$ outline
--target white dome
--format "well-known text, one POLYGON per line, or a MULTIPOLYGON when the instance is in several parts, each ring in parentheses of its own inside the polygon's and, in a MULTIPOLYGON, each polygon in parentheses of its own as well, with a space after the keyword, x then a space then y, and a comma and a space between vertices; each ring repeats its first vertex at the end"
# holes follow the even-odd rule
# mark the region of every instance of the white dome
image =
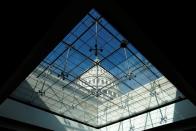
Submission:
POLYGON ((108 94, 113 97, 118 97, 119 95, 118 90, 118 86, 114 84, 116 80, 112 75, 100 66, 98 65, 97 65, 85 73, 81 76, 79 81, 76 83, 90 90, 96 90, 94 89, 100 90, 105 93, 108 94))

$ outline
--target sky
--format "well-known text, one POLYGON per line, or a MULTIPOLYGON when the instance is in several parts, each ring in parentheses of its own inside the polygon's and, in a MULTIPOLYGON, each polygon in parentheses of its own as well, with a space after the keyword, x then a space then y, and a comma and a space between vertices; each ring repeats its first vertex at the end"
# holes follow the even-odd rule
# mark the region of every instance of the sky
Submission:
POLYGON ((119 89, 125 93, 158 78, 162 75, 129 41, 127 48, 121 48, 120 45, 123 40, 127 40, 106 20, 96 10, 92 9, 69 33, 63 39, 49 54, 40 64, 39 67, 46 68, 49 64, 52 71, 52 73, 57 75, 61 73, 62 71, 67 72, 70 74, 66 79, 73 81, 87 70, 93 67, 93 62, 96 58, 95 54, 89 49, 94 49, 97 41, 98 48, 103 50, 102 52, 98 51, 98 58, 101 60, 100 65, 114 76, 118 80, 125 78, 122 82, 119 82, 119 89), (99 21, 96 27, 95 20, 99 21), (133 79, 127 79, 133 77, 133 79), (97 36, 96 33, 96 28, 97 30, 97 36))

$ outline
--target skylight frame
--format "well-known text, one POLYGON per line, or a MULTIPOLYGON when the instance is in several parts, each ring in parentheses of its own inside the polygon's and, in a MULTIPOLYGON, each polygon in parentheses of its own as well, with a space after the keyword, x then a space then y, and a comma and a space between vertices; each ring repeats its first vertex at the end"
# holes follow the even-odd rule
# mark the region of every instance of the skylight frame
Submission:
MULTIPOLYGON (((78 75, 77 74, 72 76, 74 77, 71 79, 71 83, 73 83, 80 78, 78 77, 80 76, 89 70, 94 67, 91 63, 91 65, 90 68, 82 69, 84 70, 80 72, 82 73, 78 75)), ((101 56, 103 57, 99 56, 101 57, 100 62, 101 63, 105 61, 109 62, 108 61, 107 59, 109 58, 110 54, 106 54, 106 56, 101 56)), ((92 55, 87 56, 89 55, 83 57, 85 57, 89 61, 93 62, 93 57, 90 56, 94 56, 92 55)), ((72 46, 72 44, 68 45, 70 44, 68 42, 64 42, 65 40, 64 38, 63 42, 60 43, 67 46, 67 47, 70 46, 72 46)), ((82 52, 78 50, 80 49, 78 48, 73 47, 72 49, 79 53, 80 54, 82 54, 82 52)), ((117 36, 117 40, 118 38, 120 43, 122 40, 124 39, 123 38, 119 33, 119 38, 117 36), (120 39, 121 39, 122 39, 121 41, 120 39)), ((121 68, 117 66, 120 66, 116 64, 112 62, 110 62, 111 65, 113 63, 114 66, 118 68, 121 68)), ((120 48, 119 48, 117 48, 114 52, 115 55, 120 48)), ((126 72, 122 71, 121 70, 122 74, 126 74, 124 73, 126 72)), ((122 84, 127 85, 127 84, 122 82, 122 84)), ((76 66, 81 64, 78 64, 80 63, 76 64, 76 66)), ((77 36, 75 40, 78 39, 77 36)), ((82 56, 87 54, 84 54, 80 56, 82 56)), ((137 56, 135 57, 141 57, 139 56, 135 55, 137 56)), ((73 30, 76 30, 75 27, 73 30)), ((116 74, 113 74, 114 77, 116 74)), ((105 69, 104 65, 103 68, 105 69)), ((81 35, 81 33, 78 34, 81 35)), ((130 47, 127 48, 130 49, 130 47)), ((89 25, 88 27, 90 27, 89 25)), ((71 31, 73 32, 75 31, 71 31)), ((79 35, 78 37, 80 37, 79 35)), ((84 42, 83 44, 85 44, 84 42)), ((143 85, 142 83, 141 85, 143 85)), ((66 85, 65 86, 66 88, 66 85)))

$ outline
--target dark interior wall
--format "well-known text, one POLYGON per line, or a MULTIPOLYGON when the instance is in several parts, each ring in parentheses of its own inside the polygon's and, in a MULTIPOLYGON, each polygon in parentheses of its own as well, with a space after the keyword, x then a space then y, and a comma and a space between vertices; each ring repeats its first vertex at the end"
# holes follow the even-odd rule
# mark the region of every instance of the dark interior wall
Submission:
MULTIPOLYGON (((10 85, 13 88, 21 82, 26 76, 46 55, 65 34, 69 32, 80 19, 93 7, 99 8, 99 12, 105 16, 115 27, 139 49, 154 65, 161 68, 163 74, 168 74, 169 78, 176 82, 178 78, 174 75, 172 71, 165 70, 165 63, 170 62, 168 63, 174 67, 172 70, 176 70, 177 72, 190 86, 195 87, 194 77, 193 76, 195 69, 194 59, 195 49, 193 43, 195 42, 193 30, 194 30, 194 10, 193 6, 194 4, 182 2, 157 3, 141 2, 127 2, 123 0, 119 1, 120 0, 112 1, 111 0, 105 1, 97 1, 83 0, 85 1, 43 2, 22 2, 4 3, 0 5, 4 7, 1 12, 1 31, 3 35, 0 51, 0 58, 3 64, 1 64, 2 73, 1 84, 1 89, 7 80, 18 70, 20 70, 19 66, 22 65, 24 70, 18 72, 19 76, 13 79, 18 79, 16 84, 10 85), (138 32, 137 31, 133 32, 135 28, 132 23, 135 23, 150 42, 139 44, 133 41, 142 41, 142 39, 136 37, 138 32), (159 57, 154 50, 150 51, 149 43, 153 43, 153 46, 158 48, 157 52, 161 51, 167 62, 159 57), (29 54, 36 45, 33 56, 29 57, 29 54), (30 59, 28 64, 24 65, 25 58, 30 59), (59 19, 62 19, 57 21, 60 15, 64 15, 59 19), (54 25, 58 25, 53 29, 54 25)), ((182 84, 176 84, 183 90, 182 84)), ((195 101, 196 101, 193 97, 186 95, 195 101)), ((12 84, 16 82, 8 82, 12 84)), ((9 94, 9 92, 3 94, 9 94)))
POLYGON ((194 79, 192 73, 196 71, 194 70, 195 64, 191 61, 193 61, 195 53, 195 48, 193 43, 195 43, 194 34, 196 34, 192 32, 195 28, 194 12, 195 12, 194 4, 190 2, 152 2, 154 3, 146 2, 142 2, 140 1, 136 2, 132 2, 129 4, 124 1, 119 3, 124 11, 129 13, 134 19, 137 24, 142 31, 164 55, 168 60, 179 72, 189 83, 195 85, 194 79))
MULTIPOLYGON (((2 36, 0 48, 1 72, 0 95, 2 101, 8 94, 9 96, 10 91, 3 92, 8 88, 16 88, 17 86, 45 56, 54 46, 57 41, 73 28, 76 23, 86 14, 88 4, 77 3, 80 1, 53 2, 20 2, 16 1, 11 3, 5 2, 1 4, 2 8, 1 9, 1 32, 2 36), (45 44, 38 46, 34 52, 36 56, 28 58, 32 61, 27 63, 20 68, 24 70, 18 72, 18 76, 14 78, 15 82, 11 82, 5 87, 3 86, 12 75, 17 71, 34 47, 38 45, 40 41, 44 41, 43 38, 51 29, 59 15, 64 13, 65 10, 66 26, 64 31, 59 29, 59 34, 51 38, 49 43, 45 42, 45 44), (69 4, 73 2, 73 7, 69 4)), ((105 10, 110 9, 112 13, 105 13, 105 15, 109 21, 111 23, 124 35, 129 39, 130 32, 125 29, 133 18, 135 22, 148 39, 152 42, 155 47, 162 52, 163 55, 179 74, 183 77, 191 87, 195 87, 195 82, 194 78, 195 72, 195 64, 194 60, 195 52, 194 42, 195 43, 194 34, 195 26, 194 13, 195 11, 194 4, 182 2, 166 3, 152 3, 138 1, 138 3, 121 1, 116 1, 117 4, 128 17, 123 17, 124 15, 117 13, 118 11, 110 7, 114 6, 113 2, 108 0, 108 3, 103 3, 102 8, 105 10), (117 23, 115 19, 119 19, 117 23), (123 27, 122 25, 127 25, 123 27)), ((169 78, 175 81, 177 79, 175 75, 167 70, 164 70, 164 66, 165 61, 156 56, 155 52, 150 52, 145 50, 146 46, 148 49, 148 42, 137 46, 137 43, 133 42, 138 49, 156 66, 161 67, 164 74, 169 74, 169 78)), ((185 85, 178 84, 182 89, 184 88, 189 89, 185 85)), ((192 96, 187 95, 190 99, 195 100, 195 96, 191 95, 192 96)), ((196 88, 190 91, 194 94, 196 88)))
MULTIPOLYGON (((6 14, 7 15, 3 14, 4 17, 2 26, 5 28, 2 28, 5 40, 4 41, 3 48, 0 48, 0 56, 3 63, 1 67, 5 72, 2 71, 1 87, 0 94, 0 103, 19 85, 21 81, 25 79, 26 77, 40 62, 58 43, 86 14, 90 10, 87 5, 82 2, 75 4, 74 1, 66 1, 66 3, 54 3, 56 2, 38 3, 34 2, 30 3, 13 3, 14 6, 7 4, 7 5, 11 11, 6 14)), ((1 12, 5 12, 5 10, 1 12)))
POLYGON ((109 22, 130 41, 148 60, 180 90, 186 97, 196 104, 196 99, 195 95, 196 91, 194 87, 195 87, 194 76, 194 63, 192 62, 194 59, 195 48, 192 42, 195 41, 192 32, 188 31, 192 29, 194 24, 192 14, 194 9, 190 4, 184 3, 153 3, 153 4, 141 2, 136 3, 132 2, 130 3, 115 1, 117 2, 111 2, 111 5, 109 0, 108 3, 104 5, 100 4, 100 3, 95 5, 99 10, 109 22), (112 8, 107 8, 109 4, 112 8), (188 10, 184 8, 186 6, 188 10))

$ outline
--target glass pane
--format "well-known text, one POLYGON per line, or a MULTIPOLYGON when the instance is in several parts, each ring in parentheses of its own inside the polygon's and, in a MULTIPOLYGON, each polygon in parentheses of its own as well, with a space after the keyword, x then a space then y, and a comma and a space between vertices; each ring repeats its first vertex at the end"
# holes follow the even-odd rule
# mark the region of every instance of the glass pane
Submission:
MULTIPOLYGON (((100 127, 129 117, 142 112, 159 107, 168 103, 185 98, 170 81, 155 67, 127 40, 109 23, 94 9, 81 20, 81 21, 47 56, 29 75, 10 96, 22 101, 29 102, 32 104, 65 116, 70 117, 75 120, 95 126, 100 127)), ((133 125, 135 128, 151 128, 153 121, 154 123, 153 127, 170 122, 173 116, 166 117, 167 111, 175 113, 173 107, 168 106, 151 112, 152 122, 149 117, 148 113, 130 119, 132 123, 128 122, 123 126, 132 129, 133 125), (142 127, 133 123, 143 123, 142 127), (147 120, 147 124, 145 126, 145 119, 147 120)), ((111 126, 115 127, 118 123, 111 126)))

